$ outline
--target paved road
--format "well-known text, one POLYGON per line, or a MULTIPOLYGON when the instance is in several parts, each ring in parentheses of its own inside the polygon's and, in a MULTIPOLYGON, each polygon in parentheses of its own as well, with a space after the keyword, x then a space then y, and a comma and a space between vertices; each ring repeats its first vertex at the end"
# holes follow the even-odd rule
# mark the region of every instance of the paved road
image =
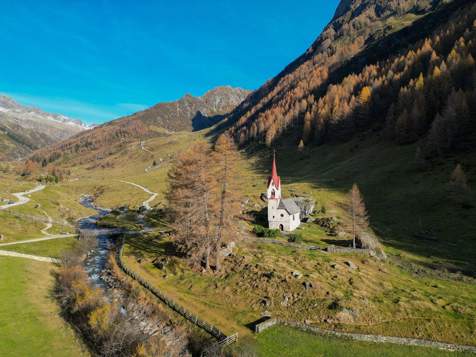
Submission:
POLYGON ((151 195, 150 198, 143 202, 142 205, 143 206, 148 210, 151 210, 150 203, 157 197, 158 193, 153 192, 146 188, 142 186, 132 182, 126 181, 121 181, 123 180, 119 181, 136 187, 151 195))
POLYGON ((23 205, 29 202, 31 198, 27 197, 27 196, 33 193, 38 192, 42 190, 47 186, 43 185, 39 185, 33 189, 23 192, 15 193, 11 194, 16 197, 19 201, 12 203, 1 206, 0 205, 0 210, 5 210, 14 207, 23 205))

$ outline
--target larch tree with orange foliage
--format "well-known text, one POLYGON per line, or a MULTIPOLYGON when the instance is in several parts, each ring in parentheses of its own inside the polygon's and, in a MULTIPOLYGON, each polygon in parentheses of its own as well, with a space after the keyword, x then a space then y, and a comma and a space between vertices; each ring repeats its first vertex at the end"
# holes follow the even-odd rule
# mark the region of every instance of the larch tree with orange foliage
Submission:
POLYGON ((209 169, 210 163, 210 149, 206 143, 197 143, 188 150, 178 156, 176 165, 169 173, 170 186, 167 196, 169 207, 170 216, 175 233, 174 239, 177 250, 189 258, 193 266, 200 266, 203 260, 206 271, 210 268, 210 261, 213 239, 212 229, 213 215, 216 210, 213 194, 214 178, 209 169))

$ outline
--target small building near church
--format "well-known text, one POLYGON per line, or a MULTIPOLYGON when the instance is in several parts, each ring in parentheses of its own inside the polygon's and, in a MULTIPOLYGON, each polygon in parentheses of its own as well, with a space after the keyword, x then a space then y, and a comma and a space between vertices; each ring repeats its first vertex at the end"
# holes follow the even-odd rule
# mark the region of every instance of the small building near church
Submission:
POLYGON ((289 232, 293 231, 299 227, 301 223, 301 207, 296 203, 296 199, 291 198, 283 199, 281 194, 282 188, 281 180, 277 173, 276 160, 274 155, 272 166, 272 173, 268 180, 268 186, 266 196, 268 203, 268 223, 270 229, 278 229, 284 232, 289 232))

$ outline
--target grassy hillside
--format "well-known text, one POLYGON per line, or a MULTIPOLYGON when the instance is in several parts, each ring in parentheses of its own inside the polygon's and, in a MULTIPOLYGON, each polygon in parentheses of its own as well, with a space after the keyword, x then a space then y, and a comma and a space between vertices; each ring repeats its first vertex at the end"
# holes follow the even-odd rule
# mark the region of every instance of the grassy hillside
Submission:
MULTIPOLYGON (((422 261, 426 265, 444 267, 453 270, 462 270, 470 274, 476 274, 476 243, 473 238, 476 234, 476 197, 473 190, 462 194, 457 193, 450 184, 450 177, 457 163, 461 163, 467 172, 470 186, 474 186, 476 157, 474 153, 438 160, 427 168, 419 166, 415 160, 415 146, 400 147, 382 142, 377 139, 362 141, 357 139, 345 144, 329 145, 299 151, 291 145, 282 144, 276 147, 279 163, 279 169, 284 181, 285 187, 298 193, 312 193, 316 199, 343 216, 342 204, 353 183, 358 183, 366 201, 372 227, 389 250, 398 254, 406 254, 422 261), (427 238, 420 236, 425 231, 431 231, 427 238)), ((264 173, 269 168, 269 150, 258 154, 259 159, 256 163, 256 169, 264 173)))
MULTIPOLYGON (((475 344, 474 323, 476 306, 474 278, 475 244, 470 238, 474 233, 475 213, 473 207, 475 200, 473 192, 462 196, 453 191, 448 179, 456 163, 452 160, 441 160, 424 169, 414 163, 414 146, 400 147, 377 140, 355 140, 346 144, 330 145, 299 151, 294 146, 283 143, 276 146, 279 173, 282 179, 285 196, 302 195, 314 197, 319 209, 325 208, 325 217, 333 217, 344 226, 349 219, 345 206, 348 191, 355 182, 360 186, 369 210, 371 226, 383 244, 390 259, 385 263, 357 256, 313 252, 256 241, 251 238, 251 226, 244 226, 235 257, 225 261, 225 273, 217 275, 200 274, 190 269, 185 261, 169 256, 169 240, 152 236, 129 240, 125 253, 125 261, 137 272, 188 308, 230 333, 250 334, 248 325, 259 318, 264 310, 286 319, 304 320, 322 327, 369 333, 434 339, 469 344, 475 344), (170 264, 161 270, 154 266, 153 259, 166 256, 170 264), (300 271, 304 276, 301 280, 292 278, 292 271, 300 271), (358 266, 358 272, 348 268, 348 260, 358 266), (305 280, 315 287, 309 290, 302 288, 305 280)), ((257 147, 244 154, 247 159, 240 163, 241 192, 250 200, 249 206, 256 210, 263 208, 258 196, 264 191, 271 161, 271 151, 257 147)), ((305 224, 297 231, 303 235, 303 243, 324 246, 331 244, 345 244, 345 238, 328 236, 322 228, 314 224, 305 224)), ((470 155, 457 158, 466 167, 473 167, 475 158, 470 155)), ((474 184, 474 171, 467 170, 470 184, 474 184)))

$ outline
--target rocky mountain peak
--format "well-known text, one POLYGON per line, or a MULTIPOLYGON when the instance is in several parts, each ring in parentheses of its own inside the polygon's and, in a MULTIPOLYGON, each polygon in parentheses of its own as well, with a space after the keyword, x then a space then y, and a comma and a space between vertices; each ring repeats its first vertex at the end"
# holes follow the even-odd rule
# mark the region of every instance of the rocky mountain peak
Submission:
POLYGON ((18 103, 13 99, 4 95, 0 95, 0 159, 19 158, 24 156, 33 150, 40 148, 65 139, 90 128, 90 127, 77 120, 72 119, 63 115, 48 113, 36 108, 22 105, 18 103))

